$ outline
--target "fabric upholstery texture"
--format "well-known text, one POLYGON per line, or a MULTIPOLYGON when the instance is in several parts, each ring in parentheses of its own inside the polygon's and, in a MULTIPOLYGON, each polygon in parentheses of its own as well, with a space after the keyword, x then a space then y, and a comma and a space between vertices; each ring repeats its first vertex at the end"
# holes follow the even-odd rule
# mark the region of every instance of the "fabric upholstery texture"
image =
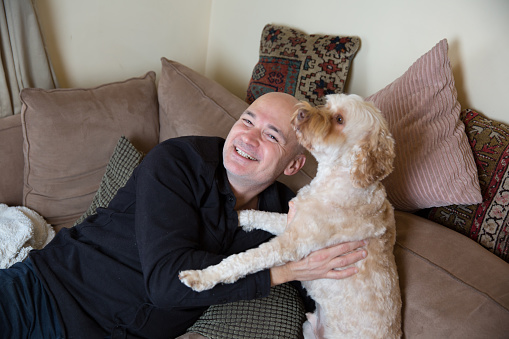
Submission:
POLYGON ((406 338, 505 338, 509 332, 509 294, 507 293, 509 284, 509 265, 498 257, 467 237, 458 237, 458 233, 431 221, 406 212, 395 211, 397 237, 394 252, 398 269, 403 305, 402 313, 403 331, 406 338))
POLYGON ((461 205, 452 205, 433 208, 422 213, 429 219, 455 230, 473 239, 509 263, 509 126, 489 119, 474 110, 468 109, 462 112, 461 119, 465 125, 470 144, 472 148, 477 167, 483 200, 481 204, 461 205))
POLYGON ((296 29, 279 25, 268 24, 263 29, 260 42, 259 59, 253 70, 251 79, 248 87, 246 101, 250 103, 263 94, 274 91, 288 93, 300 100, 304 100, 316 105, 325 103, 325 95, 336 93, 343 93, 348 77, 350 65, 360 45, 360 39, 355 36, 346 36, 311 34, 307 34, 296 29))
POLYGON ((162 69, 158 87, 158 94, 160 113, 160 141, 179 136, 188 135, 217 136, 225 138, 233 125, 247 107, 247 104, 216 82, 201 75, 195 71, 177 62, 162 58, 162 69))
POLYGON ((302 325, 306 319, 304 306, 295 288, 289 284, 283 284, 271 288, 269 296, 263 298, 246 301, 242 301, 221 305, 212 305, 187 331, 200 334, 210 339, 264 339, 268 338, 293 339, 302 338, 302 325))
POLYGON ((97 190, 112 152, 120 136, 125 135, 139 150, 146 152, 158 143, 159 135, 157 90, 155 84, 155 72, 150 72, 143 76, 88 89, 58 89, 52 90, 26 89, 21 92, 21 99, 23 104, 22 117, 24 144, 24 177, 23 204, 44 216, 57 230, 65 226, 71 226, 88 208, 97 190))
POLYGON ((79 224, 87 217, 96 213, 96 209, 100 207, 107 207, 112 198, 116 195, 117 191, 125 185, 136 167, 140 164, 144 156, 144 153, 137 150, 124 135, 119 140, 106 167, 106 171, 102 179, 98 190, 94 197, 90 206, 87 210, 75 223, 75 225, 79 224))
POLYGON ((0 202, 4 203, 10 206, 18 206, 22 205, 23 171, 24 166, 23 153, 23 137, 21 119, 20 114, 0 118, 0 202))
POLYGON ((383 182, 387 190, 389 200, 397 210, 414 211, 425 208, 458 204, 467 204, 478 203, 482 201, 475 163, 463 123, 459 120, 460 109, 452 71, 448 57, 448 41, 444 39, 422 56, 400 77, 384 88, 365 99, 373 102, 382 112, 388 122, 390 130, 396 142, 396 157, 394 163, 394 170, 383 182))

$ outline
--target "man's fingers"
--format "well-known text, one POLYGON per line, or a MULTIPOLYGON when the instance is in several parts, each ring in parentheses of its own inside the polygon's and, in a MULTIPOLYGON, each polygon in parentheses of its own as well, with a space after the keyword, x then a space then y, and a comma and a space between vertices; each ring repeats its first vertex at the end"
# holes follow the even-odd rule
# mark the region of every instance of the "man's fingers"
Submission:
POLYGON ((357 249, 347 254, 336 257, 335 258, 331 260, 329 264, 331 269, 340 269, 351 265, 363 259, 367 256, 367 251, 363 249, 357 249))
POLYGON ((327 273, 327 278, 332 279, 342 279, 347 278, 354 275, 354 274, 358 273, 358 268, 356 267, 351 267, 341 270, 332 270, 327 273))
POLYGON ((359 272, 358 268, 352 265, 359 261, 363 259, 367 256, 367 251, 363 249, 357 249, 353 251, 343 255, 337 257, 330 261, 329 265, 331 269, 327 273, 327 277, 331 279, 343 279, 352 276, 359 272))
POLYGON ((358 241, 342 243, 328 248, 325 250, 328 250, 331 257, 336 257, 344 255, 355 250, 363 247, 367 245, 367 241, 365 240, 361 240, 363 241, 358 241))
POLYGON ((364 246, 368 243, 364 241, 357 241, 340 244, 313 252, 308 256, 298 261, 288 263, 288 267, 294 280, 305 281, 325 278, 338 279, 349 277, 358 272, 358 268, 353 265, 367 256, 367 252, 364 246))
POLYGON ((367 240, 361 240, 363 241, 347 242, 339 245, 340 249, 339 247, 338 251, 342 251, 339 255, 347 253, 366 246, 367 244, 367 240))

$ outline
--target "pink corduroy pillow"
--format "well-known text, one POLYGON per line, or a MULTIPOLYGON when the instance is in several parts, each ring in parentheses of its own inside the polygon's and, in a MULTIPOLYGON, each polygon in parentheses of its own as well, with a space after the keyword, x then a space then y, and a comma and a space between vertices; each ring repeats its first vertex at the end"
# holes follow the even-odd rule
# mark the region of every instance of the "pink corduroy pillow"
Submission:
POLYGON ((384 180, 389 199, 396 209, 406 211, 413 211, 425 208, 443 206, 454 204, 474 204, 482 201, 477 171, 472 152, 465 131, 464 124, 459 120, 460 109, 452 71, 448 56, 448 44, 445 38, 415 62, 403 75, 381 90, 365 99, 372 102, 380 109, 387 120, 396 142, 396 155, 393 173, 384 180))

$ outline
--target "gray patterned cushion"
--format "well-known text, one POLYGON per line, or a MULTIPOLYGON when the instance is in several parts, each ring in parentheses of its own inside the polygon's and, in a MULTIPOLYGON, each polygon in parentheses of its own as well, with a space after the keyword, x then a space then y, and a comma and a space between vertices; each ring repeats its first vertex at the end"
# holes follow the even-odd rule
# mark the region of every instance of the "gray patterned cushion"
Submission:
POLYGON ((211 306, 188 331, 200 334, 210 339, 265 339, 269 338, 290 339, 302 338, 302 325, 306 319, 304 305, 296 289, 289 283, 273 287, 268 297, 258 299, 211 306))
POLYGON ((117 144, 107 166, 98 190, 94 197, 90 206, 84 214, 73 224, 76 225, 82 222, 89 216, 95 214, 97 207, 106 207, 117 192, 122 187, 126 184, 136 166, 143 160, 144 153, 136 149, 125 136, 122 136, 117 143, 117 144))

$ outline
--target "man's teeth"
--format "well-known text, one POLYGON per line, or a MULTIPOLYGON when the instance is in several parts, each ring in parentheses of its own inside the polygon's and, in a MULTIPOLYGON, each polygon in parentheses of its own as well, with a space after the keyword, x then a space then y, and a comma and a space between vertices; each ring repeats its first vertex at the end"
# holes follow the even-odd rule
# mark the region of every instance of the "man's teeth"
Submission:
POLYGON ((254 158, 248 154, 238 148, 236 148, 236 152, 243 157, 248 159, 251 160, 258 160, 254 158))

